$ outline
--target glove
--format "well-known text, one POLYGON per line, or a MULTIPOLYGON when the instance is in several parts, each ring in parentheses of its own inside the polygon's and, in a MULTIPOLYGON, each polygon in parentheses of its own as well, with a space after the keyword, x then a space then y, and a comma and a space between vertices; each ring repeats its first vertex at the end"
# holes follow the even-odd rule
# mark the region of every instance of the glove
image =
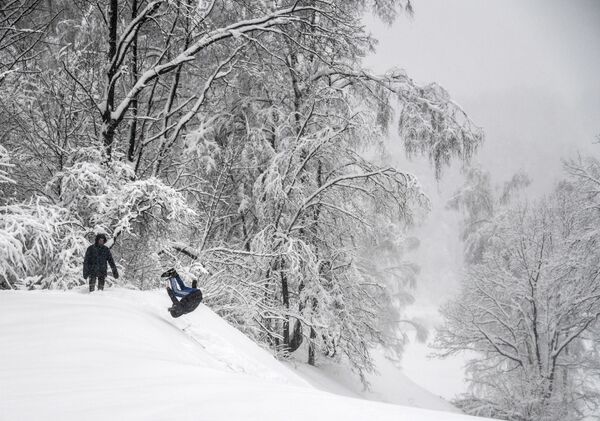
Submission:
POLYGON ((117 279, 119 278, 119 274, 117 270, 114 270, 113 272, 113 276, 116 280, 117 279))

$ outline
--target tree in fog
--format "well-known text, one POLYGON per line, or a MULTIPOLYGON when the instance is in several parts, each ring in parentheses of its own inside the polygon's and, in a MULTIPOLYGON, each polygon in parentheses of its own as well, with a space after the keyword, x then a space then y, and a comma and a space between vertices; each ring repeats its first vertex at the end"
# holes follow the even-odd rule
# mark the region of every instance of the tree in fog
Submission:
MULTIPOLYGON (((566 166, 571 176, 559 184, 551 195, 539 201, 508 200, 505 194, 472 188, 482 183, 471 183, 459 196, 467 210, 466 225, 472 228, 466 235, 477 237, 476 257, 469 261, 460 294, 442 309, 445 322, 438 332, 435 344, 443 356, 465 351, 475 353, 467 366, 471 388, 469 393, 456 402, 469 413, 513 420, 576 420, 597 412, 600 396, 597 383, 598 365, 597 331, 600 312, 600 255, 598 248, 600 217, 598 210, 598 162, 591 159, 585 162, 570 162, 566 166), (468 201, 475 196, 486 200, 468 201)), ((520 180, 512 179, 513 186, 520 180)))

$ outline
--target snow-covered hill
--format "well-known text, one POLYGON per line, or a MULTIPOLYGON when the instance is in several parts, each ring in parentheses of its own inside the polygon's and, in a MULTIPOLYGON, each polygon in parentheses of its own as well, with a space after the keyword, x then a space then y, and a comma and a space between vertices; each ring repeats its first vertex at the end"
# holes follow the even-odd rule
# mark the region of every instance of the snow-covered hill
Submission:
POLYGON ((315 385, 331 390, 336 388, 332 379, 328 385, 324 375, 302 369, 297 371, 281 363, 203 305, 195 312, 176 320, 170 318, 166 310, 168 300, 162 291, 146 292, 113 289, 90 295, 77 292, 0 292, 0 420, 204 420, 211 421, 258 420, 346 420, 464 421, 475 418, 453 413, 419 409, 357 399, 320 390, 315 385))

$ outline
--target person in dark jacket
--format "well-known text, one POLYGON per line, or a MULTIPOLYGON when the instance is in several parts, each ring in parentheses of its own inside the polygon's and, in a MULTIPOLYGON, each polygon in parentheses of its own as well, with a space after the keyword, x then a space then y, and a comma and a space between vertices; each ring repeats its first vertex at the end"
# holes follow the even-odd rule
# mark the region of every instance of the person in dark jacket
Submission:
POLYGON ((110 250, 105 244, 107 240, 105 234, 98 234, 95 239, 95 243, 87 248, 84 260, 83 269, 83 276, 86 280, 89 276, 89 288, 92 293, 95 289, 97 279, 98 282, 98 290, 103 290, 105 281, 107 274, 107 264, 110 265, 114 279, 118 279, 119 275, 110 250))
POLYGON ((167 292, 173 304, 168 310, 173 318, 177 318, 183 315, 194 311, 202 301, 203 296, 201 290, 197 288, 197 281, 192 282, 192 287, 187 287, 173 268, 160 275, 163 277, 167 277, 170 284, 167 288, 167 292), (181 300, 177 299, 181 296, 181 300))

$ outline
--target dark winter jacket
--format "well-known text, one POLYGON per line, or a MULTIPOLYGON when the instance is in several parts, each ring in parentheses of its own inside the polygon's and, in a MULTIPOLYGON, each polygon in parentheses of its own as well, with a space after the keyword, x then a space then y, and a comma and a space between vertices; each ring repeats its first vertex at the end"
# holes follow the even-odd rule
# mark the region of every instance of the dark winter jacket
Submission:
POLYGON ((98 240, 103 239, 106 243, 106 237, 102 234, 97 234, 94 244, 88 247, 85 255, 83 267, 83 276, 85 280, 89 277, 95 278, 98 277, 106 277, 107 273, 107 264, 110 265, 114 277, 118 278, 118 272, 109 248, 104 245, 100 245, 98 240))
POLYGON ((171 288, 167 288, 168 293, 174 305, 169 309, 169 311, 172 317, 177 318, 183 315, 191 312, 195 310, 202 301, 202 292, 199 290, 190 293, 184 297, 179 301, 171 288))

